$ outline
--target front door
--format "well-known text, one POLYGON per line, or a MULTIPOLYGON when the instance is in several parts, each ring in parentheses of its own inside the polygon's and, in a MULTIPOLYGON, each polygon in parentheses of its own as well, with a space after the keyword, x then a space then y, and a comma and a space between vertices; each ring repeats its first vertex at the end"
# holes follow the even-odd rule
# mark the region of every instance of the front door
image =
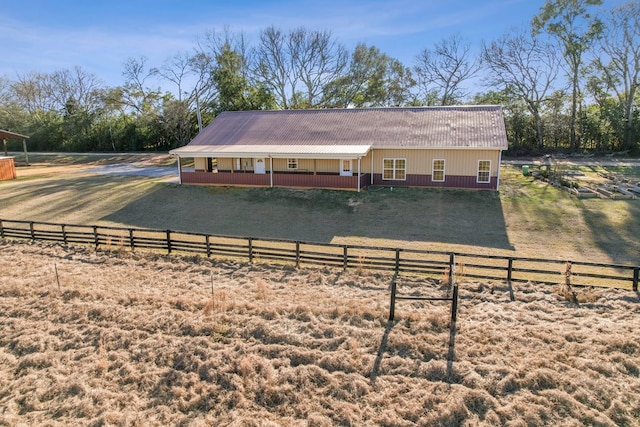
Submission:
POLYGON ((343 176, 351 176, 353 175, 352 166, 352 160, 348 159, 343 159, 341 160, 340 161, 340 175, 343 176))
POLYGON ((254 166, 254 173, 257 174, 265 174, 266 172, 265 160, 263 159, 255 159, 254 166))

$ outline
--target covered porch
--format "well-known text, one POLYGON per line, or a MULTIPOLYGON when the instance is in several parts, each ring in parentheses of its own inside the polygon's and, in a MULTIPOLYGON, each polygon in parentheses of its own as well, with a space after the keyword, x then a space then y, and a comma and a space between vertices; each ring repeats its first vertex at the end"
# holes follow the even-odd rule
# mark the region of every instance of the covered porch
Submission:
POLYGON ((179 180, 181 184, 198 184, 267 187, 294 187, 307 188, 350 189, 358 192, 371 182, 371 172, 362 160, 370 152, 371 146, 235 146, 186 146, 173 150, 169 153, 178 157, 179 180), (193 159, 193 166, 185 167, 186 159, 193 159))
POLYGON ((28 167, 29 163, 29 160, 27 146, 27 142, 28 136, 4 130, 0 130, 0 138, 2 141, 2 151, 4 152, 4 156, 8 157, 7 139, 13 139, 22 140, 22 146, 25 158, 25 163, 28 167))

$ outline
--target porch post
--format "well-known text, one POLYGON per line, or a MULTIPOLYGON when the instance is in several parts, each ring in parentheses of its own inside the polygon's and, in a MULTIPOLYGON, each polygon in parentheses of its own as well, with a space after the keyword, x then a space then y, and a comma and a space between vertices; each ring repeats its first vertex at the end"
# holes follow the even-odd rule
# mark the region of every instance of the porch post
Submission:
POLYGON ((3 138, 2 141, 4 153, 5 156, 8 156, 7 147, 7 142, 5 138, 3 138))
POLYGON ((360 187, 361 167, 361 157, 358 157, 358 164, 357 183, 357 192, 360 192, 360 187))
POLYGON ((182 184, 181 169, 181 158, 182 157, 178 156, 178 166, 179 178, 179 182, 180 186, 182 184))
POLYGON ((497 191, 499 191, 500 179, 500 172, 502 157, 502 151, 500 151, 499 154, 499 158, 497 168, 496 190, 497 191))
POLYGON ((373 185, 374 183, 374 151, 375 150, 371 149, 371 166, 370 173, 371 171, 370 184, 373 185))
POLYGON ((25 162, 28 167, 29 165, 29 160, 28 155, 27 144, 26 139, 23 139, 23 148, 25 156, 25 162))
POLYGON ((273 159, 270 155, 269 157, 270 163, 270 187, 273 187, 273 159))

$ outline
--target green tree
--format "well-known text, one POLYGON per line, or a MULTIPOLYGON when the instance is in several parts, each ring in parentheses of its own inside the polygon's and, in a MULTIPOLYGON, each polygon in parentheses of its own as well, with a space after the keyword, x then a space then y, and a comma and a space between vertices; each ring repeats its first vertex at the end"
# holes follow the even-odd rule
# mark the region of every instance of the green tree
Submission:
POLYGON ((153 80, 157 73, 156 69, 147 67, 147 61, 145 57, 127 59, 124 64, 123 76, 125 81, 118 91, 111 91, 110 94, 115 95, 119 94, 122 98, 109 100, 113 104, 120 104, 124 114, 123 118, 125 122, 119 146, 129 151, 141 151, 150 145, 154 145, 153 141, 158 138, 159 116, 161 112, 163 97, 159 87, 151 88, 149 82, 153 80))
POLYGON ((567 67, 567 74, 571 87, 570 143, 573 149, 580 149, 580 141, 576 126, 577 126, 578 109, 581 102, 581 74, 584 64, 584 55, 591 44, 602 33, 602 24, 600 20, 589 12, 590 7, 602 5, 603 0, 547 0, 541 9, 539 14, 534 17, 532 21, 533 32, 537 34, 544 30, 558 42, 562 49, 563 57, 567 67))
POLYGON ((216 55, 216 65, 212 77, 218 92, 217 107, 215 112, 228 111, 249 110, 270 109, 275 107, 275 101, 271 95, 264 86, 260 84, 256 87, 250 87, 248 80, 243 71, 245 68, 244 58, 237 52, 232 49, 230 45, 224 45, 220 53, 216 55))
POLYGON ((398 106, 412 103, 411 90, 416 84, 412 76, 411 70, 403 66, 401 62, 386 55, 374 46, 369 47, 361 43, 356 46, 352 56, 347 73, 327 84, 324 90, 323 105, 329 107, 367 107, 398 106))
POLYGON ((474 104, 481 105, 502 105, 509 147, 508 152, 513 155, 529 154, 538 152, 535 134, 535 125, 531 115, 522 99, 514 94, 512 90, 506 89, 498 91, 491 91, 484 93, 475 95, 473 99, 474 104))
POLYGON ((566 124, 569 120, 569 115, 566 108, 569 104, 567 101, 567 94, 565 90, 556 90, 547 97, 542 109, 543 119, 545 126, 545 148, 552 148, 556 150, 564 148, 568 148, 567 143, 570 139, 569 130, 566 124))

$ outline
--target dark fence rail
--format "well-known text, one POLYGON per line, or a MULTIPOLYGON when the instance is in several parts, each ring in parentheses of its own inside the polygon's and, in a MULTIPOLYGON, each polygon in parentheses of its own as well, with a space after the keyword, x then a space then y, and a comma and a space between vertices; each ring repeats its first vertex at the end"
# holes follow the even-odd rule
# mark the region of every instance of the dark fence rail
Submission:
POLYGON ((94 226, 0 219, 0 239, 25 239, 73 244, 93 245, 97 248, 115 249, 124 248, 187 254, 196 254, 208 257, 220 257, 239 258, 254 262, 279 262, 294 263, 296 267, 306 264, 325 266, 419 274, 428 277, 443 277, 448 274, 450 257, 456 255, 456 275, 458 280, 469 279, 493 280, 504 282, 534 282, 544 284, 564 283, 568 277, 572 286, 599 286, 638 290, 640 267, 636 266, 476 254, 423 250, 337 244, 195 233, 177 231, 103 226, 94 226))

